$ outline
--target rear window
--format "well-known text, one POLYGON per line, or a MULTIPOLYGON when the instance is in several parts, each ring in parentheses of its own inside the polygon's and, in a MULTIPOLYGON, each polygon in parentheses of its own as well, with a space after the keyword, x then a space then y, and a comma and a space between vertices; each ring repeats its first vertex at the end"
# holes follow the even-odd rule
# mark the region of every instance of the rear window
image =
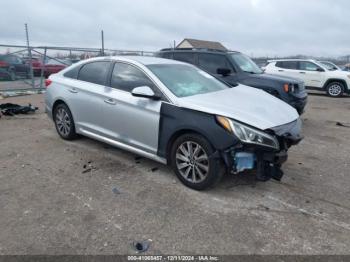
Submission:
POLYGON ((75 67, 63 74, 66 77, 74 79, 77 79, 80 68, 80 66, 77 66, 75 67))
POLYGON ((160 54, 159 52, 159 57, 165 58, 168 59, 173 59, 173 54, 169 52, 167 53, 165 53, 161 52, 160 54))
POLYGON ((109 70, 109 68, 110 62, 104 61, 98 61, 94 62, 88 63, 82 66, 80 70, 78 75, 78 79, 84 81, 101 85, 105 85, 106 83, 107 74, 109 70))
POLYGON ((198 65, 203 69, 211 73, 216 74, 217 74, 217 69, 220 68, 226 68, 231 69, 231 68, 228 63, 226 58, 224 55, 206 54, 199 54, 198 57, 198 65))
POLYGON ((194 64, 194 53, 185 52, 181 53, 179 52, 175 52, 173 55, 174 60, 176 60, 189 63, 194 64))
POLYGON ((298 67, 298 61, 279 61, 277 62, 276 63, 276 67, 287 69, 297 69, 298 67))

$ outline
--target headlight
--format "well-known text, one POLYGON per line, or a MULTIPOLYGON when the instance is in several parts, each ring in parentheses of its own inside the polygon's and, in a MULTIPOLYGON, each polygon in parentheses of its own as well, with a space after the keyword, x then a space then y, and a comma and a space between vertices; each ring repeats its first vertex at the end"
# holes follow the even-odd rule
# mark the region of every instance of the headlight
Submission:
POLYGON ((291 92, 293 93, 295 90, 294 85, 292 84, 284 84, 283 89, 284 87, 284 90, 286 93, 291 92))
POLYGON ((279 148, 279 144, 276 138, 276 137, 273 136, 266 133, 237 122, 225 117, 221 116, 216 116, 216 118, 219 124, 225 129, 229 132, 237 136, 242 142, 250 144, 255 144, 264 146, 276 149, 278 150, 279 148))

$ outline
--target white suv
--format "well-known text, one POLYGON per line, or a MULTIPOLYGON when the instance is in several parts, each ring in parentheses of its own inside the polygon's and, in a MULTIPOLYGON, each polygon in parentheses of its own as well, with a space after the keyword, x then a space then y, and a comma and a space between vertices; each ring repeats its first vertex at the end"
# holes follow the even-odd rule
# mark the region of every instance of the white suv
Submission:
POLYGON ((335 97, 339 97, 344 93, 350 93, 350 73, 343 71, 329 69, 324 65, 318 61, 306 59, 307 60, 299 59, 281 59, 277 60, 269 60, 265 68, 265 72, 271 74, 277 74, 282 75, 289 76, 301 79, 305 82, 305 86, 310 89, 325 90, 329 96, 335 97))

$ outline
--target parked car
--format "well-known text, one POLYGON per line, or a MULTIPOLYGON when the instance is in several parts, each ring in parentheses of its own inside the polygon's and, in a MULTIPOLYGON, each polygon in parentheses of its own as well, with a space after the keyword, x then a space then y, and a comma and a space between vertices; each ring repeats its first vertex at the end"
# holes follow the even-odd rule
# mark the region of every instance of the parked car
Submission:
POLYGON ((350 72, 350 64, 348 64, 346 65, 341 69, 344 71, 350 72))
POLYGON ((60 72, 62 70, 73 63, 69 62, 71 61, 65 60, 55 59, 51 59, 45 64, 44 69, 44 74, 45 78, 47 78, 52 74, 60 72))
POLYGON ((17 77, 21 77, 30 78, 30 69, 29 67, 22 59, 15 55, 0 55, 0 72, 1 76, 13 81, 17 79, 17 77))
POLYGON ((281 164, 287 160, 287 149, 302 139, 300 135, 301 121, 295 109, 273 96, 261 90, 241 85, 232 87, 198 68, 189 64, 161 58, 140 56, 138 57, 103 57, 88 59, 73 65, 50 77, 46 82, 47 90, 45 95, 46 111, 53 120, 58 133, 63 139, 72 140, 79 134, 110 144, 162 163, 171 165, 181 182, 190 187, 199 190, 207 188, 218 182, 226 170, 240 172, 246 169, 257 169, 257 179, 266 180, 270 178, 281 179, 282 175, 281 164))
POLYGON ((336 70, 340 70, 342 69, 333 63, 328 61, 318 61, 329 70, 331 71, 336 70))
POLYGON ((322 64, 314 60, 310 59, 305 60, 303 59, 282 59, 278 60, 269 60, 267 65, 265 71, 272 74, 277 74, 285 76, 296 77, 302 79, 305 83, 306 87, 310 89, 325 90, 328 95, 332 97, 338 97, 343 95, 343 93, 350 93, 350 74, 346 72, 342 71, 329 70, 322 64))
POLYGON ((297 79, 266 74, 247 56, 238 52, 230 52, 214 50, 200 49, 163 49, 156 55, 163 58, 173 59, 189 63, 195 65, 216 77, 234 86, 238 83, 256 88, 261 89, 279 98, 294 107, 300 115, 304 110, 307 100, 307 94, 304 88, 303 82, 297 79))
POLYGON ((32 57, 31 62, 29 57, 27 57, 23 59, 28 66, 30 66, 30 63, 31 63, 33 71, 34 76, 40 76, 42 71, 44 67, 42 61, 42 59, 34 57, 32 57))

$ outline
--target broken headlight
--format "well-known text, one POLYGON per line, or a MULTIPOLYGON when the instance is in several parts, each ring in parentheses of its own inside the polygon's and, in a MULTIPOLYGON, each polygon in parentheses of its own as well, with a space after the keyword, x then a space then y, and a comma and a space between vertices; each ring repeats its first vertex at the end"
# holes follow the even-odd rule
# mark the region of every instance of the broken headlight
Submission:
POLYGON ((255 144, 264 146, 276 149, 277 151, 279 148, 279 144, 276 138, 276 137, 273 136, 261 131, 247 126, 241 123, 237 122, 225 117, 220 116, 216 116, 217 120, 220 125, 229 132, 232 133, 238 137, 242 142, 251 144, 255 144))

